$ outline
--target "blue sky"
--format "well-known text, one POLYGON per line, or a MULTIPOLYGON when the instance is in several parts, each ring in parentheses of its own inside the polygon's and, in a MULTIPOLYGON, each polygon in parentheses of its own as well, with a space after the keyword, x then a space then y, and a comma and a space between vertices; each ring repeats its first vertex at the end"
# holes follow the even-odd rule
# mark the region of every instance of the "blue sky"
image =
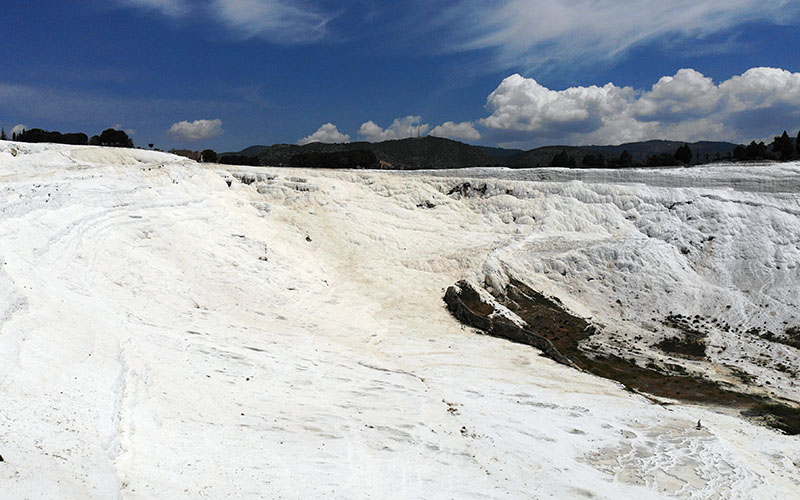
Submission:
POLYGON ((8 131, 18 125, 93 134, 111 126, 129 130, 137 145, 232 151, 254 144, 392 139, 427 133, 480 144, 527 148, 547 144, 596 144, 660 138, 680 140, 711 139, 745 141, 800 127, 800 2, 735 0, 503 0, 492 2, 469 0, 391 2, 372 0, 86 0, 78 2, 5 0, 2 9, 4 56, 0 71, 0 123, 8 131))

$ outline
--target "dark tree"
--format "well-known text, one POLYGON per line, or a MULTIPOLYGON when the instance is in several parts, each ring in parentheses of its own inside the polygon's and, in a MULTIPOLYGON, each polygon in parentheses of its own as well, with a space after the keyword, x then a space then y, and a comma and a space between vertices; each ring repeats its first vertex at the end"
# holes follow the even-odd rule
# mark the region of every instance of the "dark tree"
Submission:
POLYGON ((768 149, 767 148, 763 141, 758 143, 753 141, 746 147, 746 160, 762 160, 767 158, 768 149))
POLYGON ((79 145, 88 145, 88 136, 83 133, 67 133, 62 135, 59 142, 64 144, 79 145))
POLYGON ((779 137, 775 137, 772 146, 772 151, 779 154, 780 161, 787 161, 791 159, 793 155, 795 147, 791 139, 786 131, 779 137))
POLYGON ((147 145, 149 146, 148 147, 151 149, 153 149, 154 145, 155 144, 151 143, 147 145))
POLYGON ((621 167, 629 167, 633 165, 633 158, 631 154, 626 150, 625 150, 620 154, 618 165, 621 167))
POLYGON ((795 142, 796 150, 797 154, 800 155, 800 131, 798 131, 798 133, 797 138, 795 142))
POLYGON ((734 158, 738 161, 743 161, 747 159, 747 148, 741 145, 737 145, 733 150, 733 154, 734 158))
POLYGON ((693 156, 692 152, 688 144, 684 144, 683 146, 679 147, 676 151, 674 155, 675 159, 684 164, 687 165, 691 163, 693 156))
POLYGON ((103 131, 99 137, 100 145, 105 146, 117 147, 132 148, 134 147, 133 141, 129 137, 124 131, 117 130, 109 128, 103 131))
POLYGON ((551 167, 565 167, 563 168, 569 167, 570 163, 570 158, 566 151, 562 149, 562 151, 555 155, 551 161, 550 164, 551 167))
POLYGON ((595 167, 597 164, 597 160, 595 156, 590 154, 583 157, 582 162, 581 162, 583 166, 590 167, 595 167))
POLYGON ((8 139, 5 131, 3 127, 2 130, 0 133, 0 140, 6 140, 8 139))
POLYGON ((91 137, 89 141, 89 145, 98 146, 102 145, 100 137, 96 135, 95 135, 91 137))
POLYGON ((678 162, 673 154, 665 153, 660 154, 649 155, 646 160, 647 166, 656 167, 673 166, 677 166, 678 162))
POLYGON ((600 168, 605 167, 606 163, 606 161, 602 153, 601 153, 597 155, 595 162, 595 166, 600 168))
POLYGON ((200 159, 201 162, 205 162, 216 163, 218 156, 216 152, 210 149, 206 149, 201 152, 200 159))
POLYGON ((62 134, 56 131, 51 131, 36 128, 28 130, 25 130, 16 135, 16 140, 21 142, 38 143, 56 143, 63 144, 86 145, 88 142, 88 137, 82 133, 72 133, 62 134))

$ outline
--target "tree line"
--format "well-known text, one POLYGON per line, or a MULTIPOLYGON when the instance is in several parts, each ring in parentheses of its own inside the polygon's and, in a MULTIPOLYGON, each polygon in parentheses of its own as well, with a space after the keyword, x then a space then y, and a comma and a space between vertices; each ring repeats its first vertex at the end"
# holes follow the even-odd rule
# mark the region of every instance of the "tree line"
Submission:
MULTIPOLYGON (((648 155, 644 163, 636 163, 631 154, 626 150, 621 153, 619 157, 615 156, 605 157, 602 153, 585 155, 580 161, 582 166, 590 168, 648 167, 687 166, 693 164, 720 162, 777 161, 786 162, 800 159, 800 130, 796 139, 792 139, 786 130, 782 135, 774 137, 773 141, 768 145, 763 142, 752 141, 749 145, 737 145, 731 152, 724 156, 718 153, 712 158, 708 153, 703 159, 699 152, 696 157, 688 144, 681 145, 673 154, 665 153, 648 155)), ((578 163, 575 157, 569 155, 566 150, 562 150, 553 157, 550 163, 550 167, 577 167, 578 163)))
MULTIPOLYGON (((57 131, 49 131, 37 128, 12 133, 11 140, 20 142, 37 143, 53 143, 75 145, 89 145, 133 148, 134 144, 131 138, 123 131, 111 128, 104 130, 100 135, 95 135, 90 138, 84 133, 61 133, 57 131)), ((4 129, 0 132, 0 140, 9 140, 6 133, 4 129)))
POLYGON ((791 161, 800 158, 800 130, 794 141, 785 130, 782 135, 774 137, 773 141, 768 147, 763 141, 758 143, 753 141, 747 146, 740 145, 735 148, 733 152, 733 157, 738 161, 770 160, 781 161, 791 161))
MULTIPOLYGON (((674 166, 687 165, 691 163, 693 156, 691 148, 686 144, 678 148, 674 154, 666 153, 653 155, 649 155, 644 164, 635 162, 633 157, 626 149, 618 156, 606 156, 601 153, 584 155, 581 161, 581 166, 589 168, 619 168, 639 166, 674 166)), ((550 167, 569 167, 574 168, 578 166, 577 161, 574 157, 569 155, 565 149, 554 156, 550 163, 550 167)))

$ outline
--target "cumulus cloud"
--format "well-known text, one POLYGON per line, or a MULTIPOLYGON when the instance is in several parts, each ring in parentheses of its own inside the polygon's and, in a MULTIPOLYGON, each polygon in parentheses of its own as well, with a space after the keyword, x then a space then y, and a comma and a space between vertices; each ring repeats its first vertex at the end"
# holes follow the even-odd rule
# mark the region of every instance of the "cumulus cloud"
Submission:
POLYGON ((284 44, 305 43, 316 41, 326 37, 328 24, 335 16, 320 9, 316 3, 306 1, 276 0, 214 0, 211 4, 215 16, 230 29, 245 37, 259 37, 274 43, 284 44))
POLYGON ((330 123, 326 123, 320 127, 317 131, 310 135, 299 140, 297 144, 303 145, 315 142, 330 143, 345 143, 350 142, 350 136, 339 131, 336 125, 330 123))
POLYGON ((454 139, 459 139, 476 141, 481 139, 481 134, 475 127, 472 122, 465 122, 457 123, 450 121, 444 123, 435 127, 430 131, 429 135, 439 137, 454 139))
POLYGON ((461 0, 451 3, 439 21, 444 29, 452 28, 452 45, 462 50, 491 49, 496 53, 499 65, 535 68, 556 61, 562 65, 566 62, 592 62, 616 59, 634 47, 655 41, 663 41, 673 44, 722 32, 746 23, 764 21, 781 24, 790 21, 800 13, 800 3, 790 0, 765 1, 759 0, 546 0, 502 0, 495 2, 480 0, 461 0))
POLYGON ((638 118, 651 121, 656 120, 668 121, 679 120, 685 120, 687 116, 706 116, 717 109, 721 102, 722 93, 711 79, 692 69, 680 69, 675 76, 664 76, 656 84, 635 103, 633 111, 638 118))
POLYGON ((384 129, 371 120, 362 124, 359 130, 360 135, 370 142, 379 142, 389 140, 401 139, 425 135, 430 128, 430 124, 423 124, 421 116, 410 116, 412 115, 401 118, 396 118, 388 128, 384 129))
POLYGON ((11 134, 18 134, 28 129, 27 125, 22 124, 18 124, 11 129, 11 134))
POLYGON ((220 119, 208 120, 202 119, 191 122, 187 121, 176 122, 172 125, 168 131, 171 136, 180 141, 193 142, 209 139, 220 135, 224 132, 222 128, 222 122, 220 119))
POLYGON ((767 137, 785 128, 792 129, 800 118, 800 74, 774 68, 754 68, 719 84, 693 69, 682 69, 673 76, 663 77, 648 90, 638 90, 609 83, 603 86, 574 87, 563 90, 548 89, 535 80, 515 74, 503 80, 487 99, 487 108, 491 115, 479 121, 501 142, 525 144, 541 144, 549 142, 566 142, 574 144, 616 143, 661 138, 684 140, 711 139, 741 141, 767 137))

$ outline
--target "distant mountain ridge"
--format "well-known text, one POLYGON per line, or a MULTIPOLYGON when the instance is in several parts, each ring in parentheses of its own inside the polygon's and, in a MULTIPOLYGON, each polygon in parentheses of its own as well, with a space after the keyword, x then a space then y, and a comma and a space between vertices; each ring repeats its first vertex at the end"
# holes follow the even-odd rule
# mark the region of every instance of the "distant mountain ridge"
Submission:
POLYGON ((406 170, 501 166, 513 168, 530 168, 540 166, 549 166, 554 156, 564 150, 580 167, 584 156, 602 154, 607 158, 620 156, 624 150, 632 156, 635 163, 644 163, 649 155, 674 154, 678 147, 688 144, 697 161, 711 161, 718 155, 725 156, 732 152, 737 144, 725 142, 702 141, 691 143, 663 140, 654 140, 613 145, 571 146, 546 146, 526 151, 495 147, 475 146, 444 138, 426 137, 392 140, 375 143, 363 142, 332 144, 315 142, 306 145, 278 144, 270 146, 253 145, 237 153, 224 153, 219 156, 236 155, 251 157, 260 165, 279 166, 290 166, 295 155, 364 150, 373 152, 380 163, 381 168, 406 170))

